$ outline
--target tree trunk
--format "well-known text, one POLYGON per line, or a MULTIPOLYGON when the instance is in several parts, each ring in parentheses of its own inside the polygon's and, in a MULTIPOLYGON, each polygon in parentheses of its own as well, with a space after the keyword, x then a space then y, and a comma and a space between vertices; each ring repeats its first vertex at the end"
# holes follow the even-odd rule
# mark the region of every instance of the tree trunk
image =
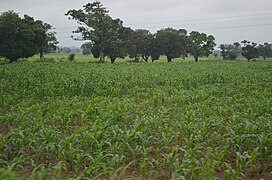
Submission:
POLYGON ((171 62, 172 61, 172 57, 167 56, 167 62, 171 62))
POLYGON ((198 62, 198 56, 195 56, 195 62, 198 62))
POLYGON ((148 57, 146 58, 147 57, 144 58, 145 62, 148 62, 148 57))
POLYGON ((135 58, 134 62, 139 62, 139 55, 136 55, 135 58))
POLYGON ((109 58, 111 59, 111 63, 114 63, 116 59, 117 58, 109 58))
POLYGON ((44 60, 44 52, 42 51, 40 51, 40 60, 44 60))
POLYGON ((145 56, 142 56, 145 61, 145 62, 149 62, 148 61, 149 56, 147 55, 143 55, 145 56))
POLYGON ((99 59, 99 63, 104 63, 105 61, 104 52, 102 48, 100 51, 99 59))

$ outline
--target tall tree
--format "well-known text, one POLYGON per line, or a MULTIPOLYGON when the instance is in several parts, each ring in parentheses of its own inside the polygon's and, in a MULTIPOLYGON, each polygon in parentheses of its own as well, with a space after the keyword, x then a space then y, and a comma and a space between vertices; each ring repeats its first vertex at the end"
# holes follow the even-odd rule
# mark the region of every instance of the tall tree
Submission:
POLYGON ((220 44, 219 49, 220 47, 220 52, 223 58, 223 59, 227 59, 228 54, 229 50, 229 45, 225 44, 220 44))
MULTIPOLYGON (((121 21, 118 19, 112 21, 114 23, 112 27, 113 31, 111 31, 110 41, 105 45, 104 55, 110 58, 112 64, 113 63, 114 63, 117 58, 125 58, 127 54, 125 40, 126 42, 126 36, 127 28, 123 27, 122 25, 122 21, 121 21)), ((93 53, 94 57, 99 57, 100 51, 99 47, 98 45, 94 43, 91 47, 92 55, 93 53)))
POLYGON ((130 35, 128 39, 127 40, 127 45, 126 43, 127 49, 127 51, 130 57, 135 59, 135 61, 139 61, 140 56, 141 57, 147 62, 151 52, 151 44, 153 37, 149 30, 142 29, 138 29, 130 32, 130 35))
POLYGON ((52 31, 52 27, 51 25, 40 20, 36 20, 35 22, 34 18, 27 15, 25 15, 24 18, 25 23, 27 23, 29 27, 31 27, 35 34, 34 42, 38 49, 38 51, 40 55, 40 59, 44 59, 44 53, 49 52, 56 50, 56 46, 58 43, 58 42, 55 36, 56 32, 52 31))
POLYGON ((250 42, 245 40, 241 42, 244 44, 244 47, 242 47, 242 54, 241 52, 242 56, 244 56, 249 62, 252 59, 257 57, 258 55, 258 49, 256 47, 257 44, 253 42, 252 41, 250 45, 250 42))
POLYGON ((151 52, 151 59, 153 63, 154 61, 159 59, 161 54, 160 53, 160 49, 158 40, 154 35, 151 41, 151 50, 150 48, 151 52))
POLYGON ((105 55, 109 57, 111 61, 111 63, 114 63, 117 58, 125 58, 126 54, 125 43, 125 39, 123 38, 125 31, 126 33, 126 28, 123 27, 122 22, 120 19, 116 19, 112 21, 112 29, 111 33, 110 38, 111 39, 106 46, 105 51, 105 55))
POLYGON ((151 54, 151 46, 153 35, 147 30, 143 29, 139 29, 135 31, 135 41, 136 49, 137 54, 141 54, 142 58, 147 62, 148 62, 148 59, 151 54))
POLYGON ((155 34, 157 41, 158 44, 157 44, 160 54, 163 55, 167 56, 167 61, 170 62, 171 62, 173 58, 177 58, 183 56, 181 55, 186 55, 186 37, 187 31, 184 29, 180 29, 178 30, 170 28, 165 28, 167 29, 162 29, 156 32, 158 33, 155 34))
POLYGON ((235 42, 233 45, 234 47, 235 52, 236 50, 237 55, 241 55, 242 48, 240 43, 239 42, 235 42))
POLYGON ((219 46, 220 50, 220 52, 222 55, 223 59, 228 59, 233 60, 237 58, 241 51, 241 47, 239 43, 237 42, 233 43, 235 44, 222 44, 219 46))
POLYGON ((44 59, 44 53, 47 53, 52 52, 56 49, 58 42, 55 35, 57 33, 51 30, 54 28, 49 24, 45 23, 44 23, 41 21, 36 21, 37 40, 36 38, 36 40, 39 47, 39 49, 40 59, 44 59))
POLYGON ((272 57, 272 45, 267 43, 264 43, 262 46, 261 44, 257 47, 258 51, 258 55, 262 57, 263 57, 264 61, 265 60, 267 59, 265 58, 272 57))
MULTIPOLYGON (((20 18, 18 14, 12 11, 8 11, 1 14, 0 17, 0 56, 8 58, 10 62, 15 61, 20 58, 27 58, 32 56, 37 53, 39 53, 49 47, 51 41, 49 41, 50 38, 47 30, 50 25, 42 22, 41 20, 36 21, 31 17, 25 14, 24 18, 20 18), (47 29, 43 29, 46 24, 47 29)), ((53 40, 56 42, 56 39, 53 40)))
POLYGON ((114 20, 108 15, 108 11, 103 5, 101 2, 92 2, 94 3, 89 3, 83 6, 83 9, 75 10, 76 9, 70 10, 64 15, 70 16, 69 17, 69 19, 75 19, 81 26, 75 31, 73 32, 77 33, 81 33, 81 37, 72 37, 76 40, 90 40, 95 47, 98 48, 99 52, 99 62, 104 64, 105 60, 105 55, 106 57, 105 51, 107 47, 107 45, 112 43, 112 41, 116 41, 116 36, 112 35, 115 34, 116 28, 115 29, 117 20, 119 24, 123 24, 122 23, 119 19, 114 20))
POLYGON ((205 33, 201 33, 196 31, 192 31, 188 37, 188 52, 194 56, 196 62, 198 62, 198 60, 199 56, 204 55, 204 56, 208 56, 213 53, 211 52, 213 51, 216 44, 215 42, 215 38, 211 35, 207 36, 205 33))

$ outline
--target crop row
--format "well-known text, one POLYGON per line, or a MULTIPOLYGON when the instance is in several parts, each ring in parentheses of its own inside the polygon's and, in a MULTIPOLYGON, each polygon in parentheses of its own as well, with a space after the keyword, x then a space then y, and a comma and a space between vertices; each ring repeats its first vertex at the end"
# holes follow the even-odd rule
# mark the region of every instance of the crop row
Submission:
POLYGON ((155 177, 159 179, 184 179, 209 178, 214 177, 228 179, 254 177, 269 177, 272 164, 272 88, 271 84, 272 74, 270 63, 209 62, 191 63, 190 62, 146 64, 125 64, 105 65, 80 63, 20 63, 0 66, 1 79, 0 92, 0 168, 10 171, 15 171, 24 177, 32 179, 41 178, 79 177, 86 178, 146 178, 155 177))

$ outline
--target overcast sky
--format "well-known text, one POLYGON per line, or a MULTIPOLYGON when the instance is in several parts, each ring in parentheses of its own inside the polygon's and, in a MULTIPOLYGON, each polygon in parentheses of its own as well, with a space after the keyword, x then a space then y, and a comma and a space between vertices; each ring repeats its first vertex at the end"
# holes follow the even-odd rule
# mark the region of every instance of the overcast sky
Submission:
MULTIPOLYGON (((139 29, 141 28, 148 29, 153 33, 162 28, 171 27, 178 29, 186 29, 189 31, 195 30, 209 34, 214 35, 216 39, 217 46, 222 43, 232 43, 246 39, 247 40, 259 43, 267 42, 272 43, 272 0, 103 0, 100 1, 107 7, 111 16, 123 20, 125 26, 128 26, 134 29, 139 29)), ((77 25, 74 20, 69 20, 64 14, 70 9, 80 9, 84 4, 94 1, 88 0, 0 0, 0 13, 9 10, 13 10, 21 15, 27 14, 50 24, 56 28, 57 36, 60 46, 80 46, 82 42, 75 41, 70 38, 72 31, 76 29, 77 25)))

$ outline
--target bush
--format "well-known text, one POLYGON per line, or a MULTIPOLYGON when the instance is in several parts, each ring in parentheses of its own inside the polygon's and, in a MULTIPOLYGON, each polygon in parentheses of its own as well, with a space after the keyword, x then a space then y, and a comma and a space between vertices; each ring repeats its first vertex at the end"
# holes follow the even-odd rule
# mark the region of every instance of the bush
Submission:
POLYGON ((233 60, 235 60, 238 56, 236 51, 232 50, 231 49, 228 53, 228 59, 233 60))
POLYGON ((68 60, 73 61, 75 58, 75 54, 74 53, 70 53, 68 57, 68 60))
POLYGON ((5 64, 9 63, 8 62, 5 58, 1 57, 0 58, 0 65, 5 64))
POLYGON ((219 55, 219 53, 215 52, 214 51, 213 55, 216 59, 219 55))

